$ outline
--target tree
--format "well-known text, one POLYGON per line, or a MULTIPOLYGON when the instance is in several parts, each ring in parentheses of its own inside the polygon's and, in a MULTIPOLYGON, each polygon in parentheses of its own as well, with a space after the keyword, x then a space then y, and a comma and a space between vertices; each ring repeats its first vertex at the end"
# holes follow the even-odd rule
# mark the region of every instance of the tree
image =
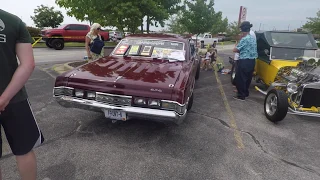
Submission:
POLYGON ((316 34, 320 34, 320 9, 317 13, 317 17, 309 17, 306 19, 310 20, 302 27, 309 30, 313 33, 316 34))
POLYGON ((238 36, 241 32, 237 21, 235 21, 233 22, 228 25, 227 34, 227 35, 232 37, 234 38, 238 38, 235 36, 238 36))
POLYGON ((167 25, 168 25, 168 30, 173 33, 179 34, 183 34, 183 33, 187 32, 187 28, 182 24, 180 23, 183 13, 182 15, 181 11, 177 13, 177 14, 170 17, 169 22, 167 25))
POLYGON ((216 14, 220 17, 217 17, 217 21, 213 24, 211 31, 212 34, 217 34, 221 32, 226 32, 228 28, 228 19, 226 18, 225 17, 222 21, 222 15, 219 11, 219 13, 216 14), (220 13, 221 15, 219 15, 220 13))
POLYGON ((187 30, 190 33, 199 35, 199 34, 207 32, 211 30, 213 24, 219 19, 220 13, 216 13, 213 7, 214 5, 214 0, 185 0, 185 7, 182 11, 182 18, 181 16, 180 22, 187 30))
POLYGON ((42 5, 38 6, 37 7, 34 11, 35 16, 31 16, 31 18, 34 22, 34 23, 38 28, 49 27, 55 28, 59 26, 63 21, 64 20, 64 16, 62 15, 61 11, 54 10, 54 7, 50 7, 42 5))

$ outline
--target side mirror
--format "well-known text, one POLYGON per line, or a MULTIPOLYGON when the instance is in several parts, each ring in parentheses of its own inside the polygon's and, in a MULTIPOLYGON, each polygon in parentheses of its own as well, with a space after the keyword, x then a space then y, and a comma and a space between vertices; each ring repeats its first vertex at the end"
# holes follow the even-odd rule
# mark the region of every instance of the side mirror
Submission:
POLYGON ((265 49, 264 51, 267 56, 270 56, 270 53, 268 49, 265 49))

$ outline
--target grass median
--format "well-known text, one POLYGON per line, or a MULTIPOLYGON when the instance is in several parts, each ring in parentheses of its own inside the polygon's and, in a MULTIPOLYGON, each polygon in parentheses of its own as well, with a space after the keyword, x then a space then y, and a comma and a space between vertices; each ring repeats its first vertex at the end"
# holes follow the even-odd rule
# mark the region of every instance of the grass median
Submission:
MULTIPOLYGON (((77 43, 79 42, 67 42, 66 44, 65 42, 65 47, 85 47, 85 43, 81 42, 77 43)), ((34 48, 42 47, 46 47, 46 46, 45 42, 37 42, 39 43, 35 44, 34 48)), ((115 46, 118 44, 115 42, 105 42, 105 46, 115 46)))

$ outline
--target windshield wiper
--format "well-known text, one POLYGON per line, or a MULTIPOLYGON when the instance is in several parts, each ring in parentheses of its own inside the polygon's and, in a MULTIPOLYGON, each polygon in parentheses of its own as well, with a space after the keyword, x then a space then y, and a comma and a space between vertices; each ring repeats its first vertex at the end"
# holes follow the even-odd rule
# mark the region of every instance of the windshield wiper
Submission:
POLYGON ((169 60, 167 61, 171 62, 184 61, 179 59, 174 58, 162 57, 163 58, 159 57, 154 57, 154 59, 158 59, 169 60))

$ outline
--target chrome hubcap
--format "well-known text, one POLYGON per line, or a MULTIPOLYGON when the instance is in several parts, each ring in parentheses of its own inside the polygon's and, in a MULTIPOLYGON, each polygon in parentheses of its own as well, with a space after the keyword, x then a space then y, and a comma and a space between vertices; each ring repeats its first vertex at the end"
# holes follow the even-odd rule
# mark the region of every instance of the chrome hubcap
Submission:
POLYGON ((275 94, 271 94, 267 97, 266 104, 266 111, 269 116, 273 116, 276 112, 277 108, 277 96, 275 94))
POLYGON ((234 79, 236 74, 234 71, 232 74, 232 79, 234 79))

